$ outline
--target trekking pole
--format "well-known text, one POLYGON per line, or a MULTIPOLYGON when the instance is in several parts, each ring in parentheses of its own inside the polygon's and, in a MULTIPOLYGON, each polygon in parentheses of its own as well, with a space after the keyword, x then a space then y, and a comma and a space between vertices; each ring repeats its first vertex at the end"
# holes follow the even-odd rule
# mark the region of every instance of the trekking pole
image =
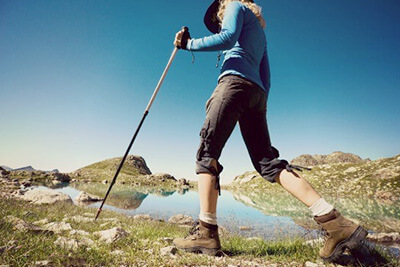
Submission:
MULTIPOLYGON (((146 108, 142 118, 124 155, 114 176, 111 182, 107 192, 98 210, 96 215, 95 220, 97 219, 108 196, 112 188, 115 183, 118 176, 133 144, 144 121, 147 116, 156 96, 161 86, 170 67, 172 62, 174 59, 179 48, 181 47, 175 47, 165 68, 158 83, 148 104, 146 108)), ((184 30, 184 35, 189 34, 188 29, 187 27, 182 27, 183 32, 184 30)))

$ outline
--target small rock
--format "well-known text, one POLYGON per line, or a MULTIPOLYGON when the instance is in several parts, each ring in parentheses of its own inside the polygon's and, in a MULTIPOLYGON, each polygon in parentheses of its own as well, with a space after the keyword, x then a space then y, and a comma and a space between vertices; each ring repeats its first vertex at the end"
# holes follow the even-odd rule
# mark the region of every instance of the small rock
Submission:
POLYGON ((111 252, 111 254, 117 256, 126 254, 125 253, 125 252, 121 250, 115 250, 111 252))
POLYGON ((318 267, 318 264, 308 261, 305 263, 305 267, 318 267))
POLYGON ((36 261, 34 264, 34 266, 48 266, 52 265, 52 262, 48 260, 45 260, 41 261, 36 261))
POLYGON ((357 172, 357 169, 354 167, 350 167, 343 172, 347 174, 349 173, 352 173, 357 172))
POLYGON ((68 217, 64 218, 63 221, 72 221, 80 223, 81 222, 93 222, 94 220, 94 218, 90 218, 78 215, 70 217, 68 217))
POLYGON ((172 244, 173 240, 173 238, 167 237, 161 237, 163 238, 159 238, 158 240, 164 242, 171 244, 172 244))
POLYGON ((81 246, 90 246, 94 245, 94 242, 90 239, 85 237, 81 237, 78 239, 72 239, 60 236, 57 240, 56 240, 54 244, 64 247, 68 249, 76 250, 77 248, 81 246))
POLYGON ((54 186, 57 186, 62 184, 62 182, 57 180, 53 180, 51 181, 54 186))
POLYGON ((134 216, 133 219, 136 220, 153 220, 151 216, 148 214, 138 214, 134 216))
POLYGON ((74 250, 78 248, 78 242, 73 239, 71 239, 64 237, 60 237, 53 243, 56 245, 58 245, 64 247, 68 249, 70 249, 74 250))
POLYGON ((252 228, 248 226, 239 226, 239 230, 244 231, 248 231, 252 230, 252 228))
POLYGON ((169 246, 167 247, 161 248, 160 251, 160 255, 163 256, 175 255, 177 251, 177 248, 174 246, 169 246))
POLYGON ((44 226, 45 229, 48 230, 52 231, 56 233, 62 233, 64 231, 68 231, 73 229, 69 223, 61 222, 52 222, 45 225, 44 226))
POLYGON ((81 230, 71 230, 69 233, 70 236, 89 236, 90 234, 88 232, 81 230))
POLYGON ((50 223, 48 222, 50 221, 46 218, 43 219, 35 222, 34 223, 34 224, 38 224, 42 225, 50 223))
POLYGON ((173 224, 182 225, 193 225, 194 223, 194 219, 190 216, 181 214, 177 214, 169 218, 168 222, 173 224))
POLYGON ((317 238, 319 239, 314 239, 305 241, 304 244, 307 245, 314 246, 321 245, 324 241, 324 239, 322 238, 317 238))
POLYGON ((123 228, 118 227, 114 227, 114 228, 107 230, 96 232, 93 234, 101 236, 100 237, 100 241, 101 240, 107 243, 113 243, 129 235, 123 228))

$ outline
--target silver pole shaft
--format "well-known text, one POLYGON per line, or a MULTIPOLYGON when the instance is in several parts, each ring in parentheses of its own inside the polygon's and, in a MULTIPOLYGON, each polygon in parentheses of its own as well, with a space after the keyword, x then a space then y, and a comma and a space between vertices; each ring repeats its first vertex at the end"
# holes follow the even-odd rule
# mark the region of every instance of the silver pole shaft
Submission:
POLYGON ((145 112, 149 112, 150 109, 157 94, 163 82, 168 71, 175 56, 179 48, 175 47, 167 64, 159 81, 151 98, 146 108, 145 112))

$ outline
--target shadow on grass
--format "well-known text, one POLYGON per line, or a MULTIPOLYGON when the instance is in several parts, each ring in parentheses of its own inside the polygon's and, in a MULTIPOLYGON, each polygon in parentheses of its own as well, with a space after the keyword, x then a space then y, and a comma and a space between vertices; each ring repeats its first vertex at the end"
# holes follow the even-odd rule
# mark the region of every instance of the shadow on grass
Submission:
POLYGON ((360 246, 356 248, 349 251, 351 255, 343 254, 339 259, 334 262, 335 264, 339 264, 343 266, 366 266, 364 267, 371 266, 397 266, 398 262, 393 264, 393 261, 389 260, 390 255, 386 255, 379 249, 377 249, 376 245, 364 241, 360 246))

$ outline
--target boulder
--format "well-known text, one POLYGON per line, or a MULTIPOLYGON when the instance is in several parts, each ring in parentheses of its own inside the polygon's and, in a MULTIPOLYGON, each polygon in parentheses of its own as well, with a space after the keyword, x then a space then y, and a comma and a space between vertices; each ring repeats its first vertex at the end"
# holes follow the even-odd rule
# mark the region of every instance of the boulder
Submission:
POLYGON ((64 173, 55 172, 51 172, 53 173, 50 173, 50 176, 55 180, 59 181, 63 183, 65 182, 69 182, 71 179, 69 175, 64 173))
POLYGON ((53 190, 47 189, 34 189, 26 192, 24 195, 20 196, 20 198, 26 201, 29 201, 35 204, 45 204, 64 203, 68 203, 72 204, 73 202, 71 198, 67 195, 53 190))
POLYGON ((118 227, 114 227, 114 228, 102 231, 95 232, 94 235, 98 235, 100 238, 100 240, 106 243, 110 244, 115 242, 129 235, 123 228, 118 227))
POLYGON ((134 216, 133 219, 136 220, 153 220, 153 218, 148 214, 138 214, 134 216))
POLYGON ((99 197, 82 191, 75 199, 76 202, 93 202, 102 201, 103 199, 99 197))
POLYGON ((182 225, 193 225, 194 223, 194 219, 190 216, 181 214, 177 214, 169 218, 168 222, 173 224, 182 225))

